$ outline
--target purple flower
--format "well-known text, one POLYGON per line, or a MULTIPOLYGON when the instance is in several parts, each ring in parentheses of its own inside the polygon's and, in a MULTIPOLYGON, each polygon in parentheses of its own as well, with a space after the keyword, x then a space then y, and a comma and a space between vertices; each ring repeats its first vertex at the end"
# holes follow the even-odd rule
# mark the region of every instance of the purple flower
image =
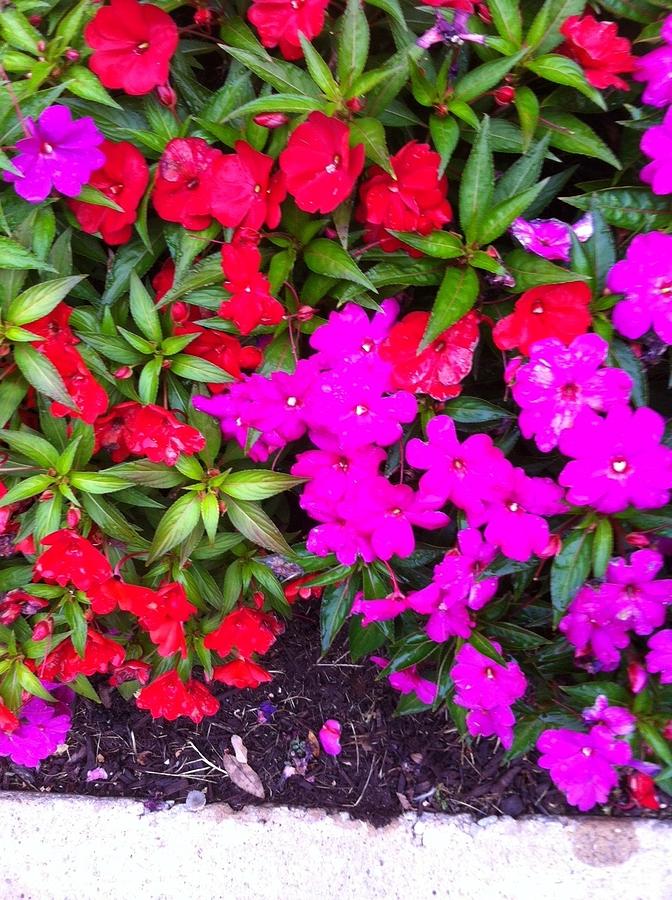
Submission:
POLYGON ((636 718, 628 709, 610 705, 608 698, 604 695, 598 695, 593 706, 583 710, 582 717, 585 722, 592 725, 600 725, 606 728, 615 736, 627 736, 634 731, 636 724, 636 718))
POLYGON ((648 641, 649 652, 647 653, 646 660, 647 670, 651 673, 659 673, 661 684, 672 684, 672 629, 663 629, 651 637, 648 641))
POLYGON ((643 407, 633 411, 628 406, 618 406, 609 410, 606 419, 580 413, 570 430, 562 432, 559 443, 561 452, 575 460, 568 463, 560 473, 559 482, 568 489, 567 502, 577 506, 591 506, 599 512, 610 513, 622 511, 630 505, 643 509, 660 507, 667 503, 672 482, 672 450, 660 445, 664 430, 664 419, 651 409, 643 407))
POLYGON ((71 705, 74 693, 67 687, 45 683, 44 687, 57 699, 55 703, 47 702, 37 697, 31 697, 21 708, 18 714, 20 726, 9 734, 0 731, 0 756, 8 756, 15 764, 30 767, 37 767, 41 761, 54 753, 60 745, 64 743, 72 724, 71 705))
POLYGON ((551 729, 543 732, 537 742, 537 749, 542 753, 538 765, 548 770, 554 783, 566 795, 568 802, 586 812, 597 804, 606 802, 610 792, 618 782, 618 773, 616 767, 628 765, 633 757, 628 743, 615 737, 607 728, 595 726, 587 734, 566 729, 551 729))
MULTIPOLYGON (((513 560, 526 561, 533 555, 541 555, 548 545, 550 534, 549 527, 543 516, 561 512, 565 509, 561 499, 562 492, 551 478, 529 478, 522 469, 511 466, 507 474, 494 488, 495 496, 487 508, 483 517, 486 522, 485 539, 498 547, 504 555, 513 560)), ((482 524, 474 520, 473 525, 482 524)))
POLYGON ((514 399, 522 409, 519 418, 520 429, 525 438, 533 437, 540 450, 549 453, 557 444, 560 433, 573 426, 575 420, 581 410, 604 411, 617 404, 627 403, 632 385, 631 377, 619 368, 600 368, 608 353, 608 343, 596 334, 586 334, 575 338, 569 347, 553 337, 533 344, 528 363, 516 366, 512 391, 514 399))
POLYGON ((404 595, 393 593, 384 598, 366 600, 360 592, 356 597, 350 614, 361 614, 363 618, 361 623, 364 628, 375 622, 387 621, 392 620, 407 610, 408 604, 404 595))
MULTIPOLYGON (((451 676, 456 688, 455 703, 466 708, 478 708, 488 710, 503 706, 510 706, 524 694, 526 689, 526 680, 517 663, 513 661, 503 665, 479 652, 473 645, 465 643, 456 654, 451 676)), ((501 647, 493 643, 496 650, 500 653, 501 647)))
POLYGON ((68 197, 76 197, 95 171, 105 164, 105 156, 98 148, 105 139, 90 117, 73 120, 69 109, 65 106, 55 105, 44 110, 37 121, 27 116, 25 123, 29 136, 17 142, 16 147, 18 154, 12 160, 12 164, 19 174, 6 171, 2 173, 4 181, 12 183, 17 194, 30 203, 39 203, 45 200, 53 188, 68 197))
POLYGON ((614 309, 613 320, 615 327, 628 338, 639 338, 651 328, 667 344, 672 344, 672 235, 653 231, 635 237, 630 244, 625 258, 614 265, 608 274, 607 285, 611 292, 625 294, 625 299, 619 302, 614 309))
POLYGON ((468 31, 468 13, 456 10, 450 22, 439 12, 436 16, 435 25, 416 40, 417 45, 426 50, 435 44, 440 42, 453 45, 461 45, 466 42, 485 44, 485 36, 468 31))
POLYGON ((602 587, 602 595, 615 605, 618 610, 618 617, 626 623, 627 627, 639 635, 649 634, 664 623, 666 607, 672 602, 672 580, 666 579, 654 580, 663 565, 663 557, 655 550, 642 549, 632 554, 629 565, 624 559, 613 560, 607 568, 606 577, 607 582, 602 587))
POLYGON ((397 316, 399 307, 394 299, 386 299, 381 305, 382 311, 375 314, 371 321, 363 308, 354 303, 349 303, 340 311, 331 313, 326 323, 317 329, 310 338, 310 346, 318 352, 312 358, 324 368, 338 367, 345 363, 352 363, 375 352, 378 346, 387 335, 397 316))
POLYGON ((645 55, 636 59, 636 68, 633 78, 637 82, 649 82, 642 95, 643 103, 657 107, 664 107, 672 104, 672 15, 669 15, 663 24, 661 36, 666 41, 666 45, 656 49, 645 55))
POLYGON ((425 629, 429 638, 438 643, 442 643, 455 636, 466 638, 470 636, 474 623, 471 619, 463 591, 457 586, 452 589, 446 590, 433 580, 427 587, 408 595, 408 604, 411 609, 420 614, 429 616, 425 629))
POLYGON ((443 502, 450 501, 467 512, 468 517, 482 518, 485 502, 489 500, 497 483, 504 478, 511 467, 501 451, 494 446, 490 437, 483 434, 472 435, 462 443, 457 439, 454 421, 447 416, 436 416, 427 425, 427 443, 415 438, 409 441, 406 450, 407 461, 411 467, 428 470, 420 479, 419 489, 424 495, 436 497, 443 502))
MULTIPOLYGON (((393 688, 403 694, 415 693, 419 700, 428 705, 434 704, 438 691, 437 684, 419 675, 416 664, 399 671, 392 673, 388 676, 388 681, 393 688)), ((389 660, 373 655, 370 660, 383 669, 388 666, 389 660)))
POLYGON ((466 723, 469 733, 474 736, 491 737, 498 737, 505 749, 509 749, 513 743, 513 727, 515 723, 515 716, 510 707, 505 706, 496 706, 487 710, 480 708, 470 709, 466 716, 466 723))
POLYGON ((510 233, 522 246, 525 250, 549 260, 561 260, 568 263, 571 255, 571 234, 573 230, 580 242, 586 242, 593 234, 593 223, 592 214, 587 213, 573 226, 555 218, 526 220, 521 217, 515 219, 510 228, 510 233))
POLYGON ((578 592, 570 604, 567 613, 559 624, 559 629, 575 648, 577 661, 586 658, 595 659, 599 665, 599 670, 612 671, 619 667, 620 661, 620 650, 629 645, 628 624, 619 615, 620 611, 616 597, 604 592, 604 585, 596 588, 586 583, 578 592))
POLYGON ((672 106, 667 111, 662 123, 651 127, 644 133, 640 145, 642 152, 647 156, 651 157, 652 161, 641 170, 640 175, 641 180, 649 184, 654 194, 661 195, 672 193, 672 106))

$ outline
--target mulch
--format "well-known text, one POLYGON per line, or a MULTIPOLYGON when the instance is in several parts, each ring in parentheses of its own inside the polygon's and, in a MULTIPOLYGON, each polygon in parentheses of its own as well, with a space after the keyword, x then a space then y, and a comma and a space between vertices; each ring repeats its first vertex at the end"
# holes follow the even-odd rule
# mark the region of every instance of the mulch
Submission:
MULTIPOLYGON (((393 716, 398 695, 376 677, 379 671, 372 663, 353 664, 342 645, 320 660, 316 605, 297 610, 285 633, 265 659, 275 679, 258 690, 214 689, 222 705, 217 715, 196 726, 183 718, 173 723, 154 719, 100 684, 103 705, 79 700, 67 748, 43 762, 38 770, 24 769, 0 757, 0 789, 143 799, 149 811, 163 809, 172 802, 183 802, 192 790, 205 794, 191 796, 189 803, 224 801, 236 809, 259 801, 235 785, 224 771, 223 755, 232 752, 231 737, 238 734, 248 751, 248 762, 263 784, 266 803, 342 810, 380 826, 407 810, 487 815, 570 814, 574 812, 531 758, 520 758, 507 767, 501 765, 502 750, 489 740, 463 744, 446 712, 397 717, 393 716), (335 759, 320 753, 316 733, 328 717, 342 722, 342 753, 335 759), (86 780, 96 770, 106 778, 86 780)), ((617 816, 670 815, 667 808, 654 815, 634 808, 625 793, 616 793, 611 805, 595 814, 617 816)))

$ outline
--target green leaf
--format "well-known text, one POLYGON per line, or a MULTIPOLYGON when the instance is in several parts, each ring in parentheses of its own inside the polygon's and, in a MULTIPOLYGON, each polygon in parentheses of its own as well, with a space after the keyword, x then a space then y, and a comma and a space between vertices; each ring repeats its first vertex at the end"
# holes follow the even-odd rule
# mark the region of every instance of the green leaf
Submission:
POLYGON ((527 68, 539 76, 549 81, 571 87, 587 97, 602 109, 606 111, 606 105, 601 93, 588 82, 583 70, 577 63, 565 56, 553 54, 547 54, 530 61, 526 64, 527 68))
POLYGON ((622 169, 621 163, 606 144, 587 123, 569 113, 556 110, 544 110, 543 117, 540 127, 547 128, 551 145, 561 150, 600 159, 617 169, 622 169))
POLYGON ((67 684, 79 695, 93 702, 100 704, 101 700, 98 694, 86 676, 80 674, 67 684))
POLYGON ((218 366, 204 359, 186 354, 179 354, 173 358, 170 371, 175 375, 192 381, 212 383, 226 383, 234 380, 230 374, 218 366))
POLYGON ((364 70, 368 58, 370 38, 369 28, 367 18, 360 0, 347 0, 345 11, 339 22, 339 33, 337 47, 337 69, 339 81, 346 96, 350 87, 364 70))
POLYGON ((516 89, 516 96, 514 102, 518 115, 523 137, 524 147, 526 150, 533 138, 535 132, 538 126, 540 111, 540 104, 534 92, 528 86, 522 85, 516 89))
POLYGON ((70 408, 75 409, 76 405, 68 393, 60 375, 51 362, 45 357, 39 353, 29 344, 16 344, 14 348, 14 361, 28 383, 40 392, 70 408))
POLYGON ((0 235, 0 270, 5 269, 40 269, 50 271, 55 271, 52 266, 45 265, 44 260, 28 250, 21 244, 17 241, 0 235))
POLYGON ((646 742, 667 766, 672 766, 672 747, 669 742, 660 732, 660 730, 653 725, 640 720, 637 724, 637 729, 646 742))
POLYGON ((159 381, 162 369, 162 360, 157 357, 147 362, 143 367, 138 380, 138 395, 142 403, 147 404, 152 404, 156 402, 158 393, 159 381))
POLYGON ((541 174, 545 157, 547 153, 549 144, 549 136, 546 135, 512 165, 501 177, 498 181, 493 196, 494 204, 499 204, 511 197, 535 185, 541 174))
POLYGON ((522 21, 520 11, 520 4, 515 0, 488 0, 488 8, 492 17, 495 27, 502 38, 510 42, 515 46, 520 46, 522 39, 522 21))
POLYGON ((438 174, 442 176, 448 163, 451 158, 459 139, 459 127, 455 119, 449 116, 441 117, 431 113, 429 120, 429 127, 430 133, 433 143, 441 158, 438 174))
POLYGON ((253 502, 228 498, 227 503, 227 513, 234 528, 250 541, 271 551, 291 556, 292 552, 284 537, 263 510, 253 502))
POLYGON ((132 482, 124 480, 113 475, 99 473, 79 472, 74 472, 70 477, 70 482, 74 488, 84 491, 91 494, 104 494, 114 492, 130 486, 132 482))
POLYGON ((368 0, 369 5, 374 6, 384 11, 395 21, 404 28, 405 26, 405 19, 400 5, 397 0, 368 0))
POLYGON ((39 435, 23 431, 17 431, 9 430, 0 430, 0 439, 7 444, 13 450, 30 460, 45 468, 55 467, 58 461, 58 452, 49 442, 39 435))
POLYGON ((331 100, 338 100, 340 96, 340 90, 328 66, 321 56, 303 34, 299 30, 298 34, 307 68, 312 79, 321 91, 331 100))
POLYGON ((564 539, 562 549, 554 558, 551 568, 550 583, 554 622, 556 626, 578 591, 588 578, 591 571, 593 534, 585 529, 577 530, 568 533, 564 539))
POLYGON ((504 259, 504 265, 515 279, 515 290, 518 294, 536 286, 590 280, 585 276, 565 269, 542 258, 519 249, 511 252, 504 259))
POLYGON ((103 474, 114 475, 135 484, 147 487, 166 489, 184 484, 184 478, 179 471, 164 464, 145 459, 137 461, 124 463, 102 470, 103 474))
POLYGON ((130 276, 130 309, 132 318, 142 333, 148 340, 158 344, 162 341, 163 336, 159 317, 153 300, 134 271, 130 276))
POLYGON ((327 652, 347 619, 352 607, 357 587, 355 578, 350 578, 344 582, 327 587, 323 593, 320 604, 320 620, 321 648, 323 654, 327 652))
POLYGON ((503 760, 509 762, 533 750, 541 733, 547 727, 541 719, 519 719, 516 724, 514 734, 514 739, 511 746, 504 755, 503 760))
POLYGON ((303 483, 304 479, 268 470, 259 469, 235 472, 227 476, 221 488, 224 493, 236 499, 252 501, 266 499, 303 483))
POLYGON ((579 15, 583 12, 585 5, 584 0, 547 0, 540 9, 532 23, 526 37, 526 44, 540 53, 547 53, 563 41, 560 32, 560 28, 567 18, 573 15, 579 15))
POLYGON ((64 82, 68 90, 73 94, 86 100, 90 100, 117 109, 122 108, 105 89, 96 75, 89 69, 81 65, 75 65, 67 69, 67 77, 64 82))
POLYGON ((200 515, 210 543, 214 541, 219 522, 219 505, 216 495, 207 492, 200 502, 200 515))
POLYGON ((234 47, 223 45, 225 51, 281 93, 298 94, 306 97, 319 98, 319 89, 308 74, 298 67, 290 63, 272 58, 267 54, 263 55, 234 47))
POLYGON ((393 174, 386 143, 384 126, 376 119, 370 118, 360 118, 354 120, 350 125, 350 142, 353 147, 359 144, 364 144, 366 157, 389 173, 393 174))
POLYGON ((513 55, 485 63, 471 70, 456 81, 454 87, 454 98, 469 104, 480 96, 498 85, 502 79, 523 57, 526 51, 522 50, 513 55))
POLYGON ((82 608, 78 602, 73 600, 64 602, 62 610, 65 619, 70 629, 71 639, 75 650, 80 657, 83 658, 86 646, 88 633, 87 623, 82 608))
POLYGON ((515 418, 514 414, 503 408, 486 401, 473 397, 463 396, 449 401, 445 404, 444 413, 449 416, 455 421, 462 424, 478 424, 515 418))
POLYGON ((9 489, 5 495, 0 498, 0 508, 8 506, 12 504, 29 498, 41 493, 52 485, 54 479, 50 476, 45 474, 39 474, 27 477, 9 489))
POLYGON ((86 276, 71 276, 42 282, 28 289, 13 299, 8 308, 6 315, 7 321, 20 326, 30 323, 49 314, 70 292, 86 276))
POLYGON ((236 560, 228 566, 225 573, 222 588, 222 602, 221 607, 224 614, 230 612, 238 602, 241 596, 242 590, 242 560, 236 560))
POLYGON ((595 210, 600 212, 608 224, 631 231, 668 230, 672 227, 672 198, 653 195, 648 187, 625 187, 623 188, 611 188, 595 191, 575 197, 566 197, 560 198, 567 204, 586 211, 595 210))
POLYGON ((390 230, 389 232, 404 243, 420 251, 431 258, 447 260, 465 255, 465 249, 461 238, 455 234, 436 230, 426 237, 412 232, 405 232, 390 230))
POLYGON ((464 316, 474 305, 478 297, 479 287, 478 277, 471 266, 461 268, 448 268, 441 284, 434 303, 431 315, 420 346, 421 351, 448 328, 464 316))
POLYGON ((479 230, 481 222, 489 211, 494 188, 494 165, 489 143, 490 119, 485 115, 462 175, 459 192, 459 211, 460 223, 468 244, 473 242, 479 230))
POLYGON ((628 344, 620 340, 613 340, 609 349, 608 361, 610 365, 614 365, 624 370, 632 378, 633 384, 631 399, 636 408, 648 405, 648 385, 646 371, 641 361, 636 357, 628 344))
POLYGON ((612 524, 608 518, 604 517, 599 519, 594 533, 593 546, 593 558, 592 567, 593 575, 597 578, 603 578, 606 572, 607 566, 611 558, 613 552, 614 540, 612 524))
POLYGON ((26 51, 36 57, 40 55, 39 44, 43 39, 41 34, 32 26, 26 17, 14 6, 4 6, 0 18, 0 34, 11 47, 26 51))
POLYGON ((515 195, 493 207, 486 218, 481 224, 476 239, 480 245, 488 244, 504 233, 514 220, 524 212, 536 198, 547 182, 543 181, 515 195))
POLYGON ((307 245, 304 250, 304 261, 309 270, 319 275, 326 275, 331 277, 344 279, 358 284, 374 293, 378 293, 375 287, 364 273, 359 269, 350 256, 340 245, 333 241, 323 238, 318 238, 307 245))
POLYGON ((106 535, 127 545, 129 549, 143 549, 148 546, 148 542, 141 538, 125 516, 114 506, 99 496, 86 493, 81 498, 84 509, 95 524, 99 526, 106 535))
POLYGON ((172 549, 186 540, 200 521, 200 499, 194 494, 188 494, 178 499, 164 514, 157 527, 149 550, 148 559, 150 563, 163 556, 172 549))
POLYGON ((282 93, 260 97, 228 112, 220 121, 225 122, 232 119, 264 112, 305 113, 323 109, 326 101, 297 94, 282 93))
POLYGON ((54 702, 54 698, 47 692, 39 678, 29 669, 23 665, 17 662, 18 675, 18 679, 21 686, 27 692, 48 702, 54 702))

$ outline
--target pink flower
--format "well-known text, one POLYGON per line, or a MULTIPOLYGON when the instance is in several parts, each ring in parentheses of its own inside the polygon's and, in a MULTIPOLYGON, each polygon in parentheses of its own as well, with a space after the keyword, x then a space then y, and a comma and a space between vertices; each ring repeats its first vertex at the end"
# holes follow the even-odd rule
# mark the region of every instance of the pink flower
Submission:
MULTIPOLYGON (((417 665, 413 665, 402 670, 389 674, 388 680, 392 688, 404 695, 411 693, 415 693, 420 702, 430 705, 435 702, 439 688, 436 683, 419 675, 417 665)), ((380 657, 372 656, 370 660, 380 667, 385 668, 389 664, 388 660, 380 657)))
POLYGON ((653 126, 644 133, 640 145, 642 152, 647 156, 651 157, 652 161, 643 168, 640 173, 641 180, 649 184, 654 194, 659 195, 666 195, 672 193, 672 105, 667 111, 661 124, 653 126))
MULTIPOLYGON (((503 706, 509 706, 522 697, 526 689, 526 680, 517 663, 513 661, 503 665, 479 652, 473 645, 466 642, 455 655, 455 664, 450 674, 456 689, 455 701, 458 705, 468 708, 478 708, 488 710, 503 706)), ((497 652, 502 651, 498 644, 493 644, 497 652)))
POLYGON ((522 409, 518 420, 525 439, 533 437, 540 450, 549 453, 557 444, 560 433, 571 427, 581 410, 605 411, 615 405, 628 402, 632 385, 631 377, 621 369, 600 367, 606 358, 609 349, 607 341, 595 334, 577 336, 568 347, 554 337, 533 344, 528 363, 516 367, 512 391, 514 399, 522 409))
POLYGON ((660 674, 660 680, 662 684, 672 684, 672 629, 664 629, 659 631, 648 640, 649 651, 646 657, 646 667, 650 673, 656 673, 660 674))
POLYGON ((613 315, 614 325, 622 334, 631 339, 640 337, 652 328, 661 340, 672 345, 672 235, 652 231, 635 237, 630 244, 625 257, 611 268, 607 278, 607 286, 612 292, 625 295, 624 299, 617 303, 613 315))
MULTIPOLYGON (((511 559, 526 562, 533 554, 538 556, 546 550, 550 536, 549 526, 543 516, 561 512, 564 508, 561 500, 562 492, 551 478, 533 478, 526 475, 523 469, 511 466, 505 476, 493 489, 494 496, 481 519, 486 520, 485 539, 500 548, 503 554, 511 559)), ((472 521, 477 526, 482 520, 472 521)))
POLYGON ((618 782, 617 766, 627 765, 632 760, 632 753, 628 743, 615 737, 607 728, 596 726, 587 734, 566 729, 551 729, 543 732, 537 742, 537 748, 542 754, 538 762, 541 767, 549 770, 552 780, 561 791, 566 794, 568 802, 583 811, 589 810, 597 804, 606 802, 610 792, 618 782))
POLYGON ((569 263, 572 245, 570 232, 574 231, 579 241, 584 242, 590 238, 593 232, 592 214, 587 213, 573 226, 554 218, 526 220, 520 217, 514 220, 510 228, 510 233, 522 246, 525 250, 549 260, 561 260, 569 263))
POLYGON ((464 595, 459 589, 453 590, 445 590, 433 580, 427 587, 408 595, 408 604, 411 609, 423 615, 429 616, 425 629, 429 638, 438 643, 444 642, 455 636, 468 638, 475 624, 471 619, 464 595))
POLYGON ((627 736, 635 730, 636 724, 636 717, 628 710, 622 707, 611 706, 608 699, 605 695, 598 695, 592 708, 583 709, 582 718, 586 723, 603 726, 615 736, 627 736))
POLYGON ((366 600, 360 592, 356 597, 350 614, 359 614, 363 616, 361 624, 364 628, 375 622, 388 621, 397 617, 409 607, 404 595, 392 593, 385 598, 366 600))
POLYGON ((619 616, 620 610, 614 596, 604 592, 603 586, 596 589, 587 583, 579 591, 571 603, 566 614, 559 624, 559 629, 576 649, 576 658, 593 657, 599 664, 599 671, 612 671, 619 667, 620 661, 620 650, 629 645, 628 624, 619 616))
POLYGON ((354 487, 361 483, 367 483, 379 474, 380 465, 387 455, 382 449, 375 447, 362 447, 354 454, 348 455, 336 449, 325 449, 333 446, 333 440, 320 441, 318 437, 316 443, 326 448, 306 451, 298 455, 290 473, 296 476, 310 479, 304 489, 300 502, 302 507, 315 519, 326 522, 338 517, 341 502, 354 487))
POLYGON ((490 437, 483 434, 472 435, 462 443, 458 440, 454 422, 447 416, 436 416, 427 425, 427 443, 414 438, 407 444, 406 455, 408 463, 415 468, 428 470, 420 479, 419 489, 424 495, 436 497, 444 502, 449 501, 467 512, 469 518, 483 518, 484 503, 490 500, 496 485, 504 478, 511 467, 500 450, 494 446, 490 437))
POLYGON ((651 409, 643 407, 633 411, 625 405, 612 408, 604 419, 582 413, 576 419, 573 427, 561 434, 559 443, 561 452, 575 460, 564 466, 558 481, 567 488, 567 501, 576 506, 591 506, 599 512, 610 513, 622 511, 630 505, 645 509, 663 506, 668 502, 672 479, 672 450, 660 445, 664 430, 664 419, 651 409))
POLYGON ((23 705, 18 713, 19 725, 9 733, 0 730, 0 756, 8 756, 14 764, 33 768, 38 766, 41 761, 54 753, 60 745, 64 743, 72 724, 72 703, 75 693, 63 685, 47 683, 43 685, 56 699, 55 703, 47 702, 32 695, 23 705))
POLYGON ((317 329, 310 338, 310 345, 317 353, 313 358, 324 368, 336 367, 354 362, 375 352, 388 333, 394 322, 398 313, 398 305, 395 300, 387 299, 382 302, 382 312, 377 312, 371 320, 362 307, 354 303, 348 303, 339 311, 332 312, 326 323, 317 329))
POLYGON ((663 566, 663 557, 655 550, 642 549, 632 554, 629 565, 624 559, 613 560, 607 568, 606 577, 607 583, 602 586, 601 591, 619 610, 618 617, 639 635, 649 634, 664 623, 666 607, 672 602, 672 579, 654 579, 663 566))
POLYGON ((339 721, 332 719, 326 720, 319 732, 319 739, 325 753, 330 756, 338 756, 342 750, 340 739, 342 730, 339 721))
POLYGON ((505 749, 509 749, 513 743, 513 727, 515 723, 515 716, 509 706, 502 705, 487 710, 480 708, 470 709, 466 716, 466 723, 469 733, 474 736, 495 737, 500 740, 505 749))
POLYGON ((672 103, 672 15, 669 15, 663 24, 661 35, 666 44, 648 53, 641 57, 635 58, 635 69, 634 80, 640 82, 648 82, 642 96, 642 102, 657 107, 666 107, 672 103))

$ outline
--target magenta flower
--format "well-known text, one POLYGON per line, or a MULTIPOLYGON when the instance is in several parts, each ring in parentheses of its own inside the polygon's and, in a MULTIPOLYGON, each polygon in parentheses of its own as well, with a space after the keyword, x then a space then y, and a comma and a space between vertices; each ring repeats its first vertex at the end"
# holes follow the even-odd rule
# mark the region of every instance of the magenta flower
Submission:
POLYGON ((635 730, 637 719, 628 709, 611 705, 606 695, 598 695, 593 706, 583 710, 582 717, 587 724, 603 726, 615 736, 627 736, 635 730))
POLYGON ((649 651, 646 656, 646 665, 648 672, 656 674, 660 674, 660 680, 662 684, 672 684, 672 629, 663 629, 651 637, 648 641, 649 651))
POLYGON ((653 231, 635 237, 630 244, 625 258, 614 265, 608 274, 607 285, 612 292, 625 294, 625 299, 617 303, 613 315, 613 323, 622 334, 631 339, 640 337, 652 328, 661 340, 672 345, 672 235, 653 231))
POLYGON ((253 376, 255 387, 254 397, 249 413, 250 426, 264 435, 273 435, 273 443, 278 439, 284 444, 298 439, 304 434, 308 423, 306 408, 307 398, 314 386, 318 375, 318 368, 312 359, 299 361, 293 373, 278 371, 273 372, 268 379, 258 376, 253 376))
POLYGON ((434 579, 445 589, 460 583, 462 584, 467 604, 471 610, 481 610, 497 592, 498 580, 495 576, 481 577, 484 571, 495 558, 497 551, 495 547, 484 540, 480 530, 473 528, 464 528, 457 535, 457 548, 448 552, 442 561, 434 568, 434 579))
POLYGON ((325 753, 330 756, 338 756, 342 750, 340 739, 342 730, 339 721, 332 719, 326 720, 319 732, 319 739, 325 753))
POLYGON ((602 412, 617 404, 628 403, 633 381, 624 370, 613 368, 601 368, 609 350, 607 342, 596 334, 585 334, 575 338, 569 347, 553 337, 533 344, 529 360, 526 364, 516 366, 512 391, 514 399, 522 409, 518 420, 524 438, 534 437, 538 448, 547 453, 556 447, 560 433, 573 426, 575 420, 581 410, 602 412))
POLYGON ((672 106, 667 111, 661 124, 653 126, 644 133, 640 145, 642 152, 653 160, 640 171, 641 180, 649 184, 654 194, 659 195, 666 195, 672 192, 672 106))
POLYGON ((513 743, 515 716, 509 706, 503 705, 487 709, 477 708, 469 710, 466 716, 467 729, 472 736, 495 737, 500 740, 505 749, 509 749, 513 743))
POLYGON ((522 246, 525 250, 549 260, 561 260, 569 263, 571 252, 571 234, 573 230, 579 241, 586 242, 593 234, 593 221, 591 213, 587 213, 573 226, 555 218, 526 220, 521 217, 515 219, 510 228, 510 233, 522 246))
POLYGON ((105 156, 99 147, 105 139, 90 116, 73 121, 69 108, 59 105, 55 105, 43 110, 36 123, 30 116, 23 120, 29 136, 17 142, 16 147, 18 154, 12 160, 12 164, 19 174, 8 171, 2 173, 4 181, 12 183, 17 194, 29 203, 40 203, 45 200, 53 188, 68 197, 76 197, 95 171, 105 165, 105 156))
POLYGON ((629 644, 628 625, 619 615, 620 611, 616 597, 604 592, 604 586, 595 588, 586 583, 578 592, 568 608, 567 613, 559 623, 559 629, 575 648, 577 660, 596 659, 600 671, 612 671, 619 667, 620 661, 620 651, 629 644))
POLYGON ((388 299, 381 302, 382 311, 375 314, 371 320, 363 308, 354 303, 349 303, 340 311, 332 312, 326 323, 317 329, 310 338, 310 346, 318 352, 312 359, 325 369, 352 363, 375 352, 382 341, 387 335, 398 314, 399 307, 395 300, 388 299))
POLYGON ((346 521, 337 521, 318 525, 310 530, 306 542, 307 550, 319 556, 326 556, 333 552, 342 565, 353 565, 359 558, 368 563, 373 562, 375 556, 366 535, 355 533, 346 521))
POLYGON ((427 425, 427 443, 415 438, 409 441, 406 450, 407 461, 411 467, 428 470, 420 479, 419 491, 428 497, 435 497, 443 502, 450 501, 467 512, 468 518, 483 518, 485 503, 490 500, 496 485, 505 477, 511 467, 499 448, 494 446, 490 437, 483 434, 472 435, 462 443, 457 439, 454 421, 447 416, 436 416, 427 425))
POLYGON ((550 536, 549 526, 543 516, 558 513, 564 510, 561 491, 551 478, 529 478, 522 469, 510 466, 507 476, 496 485, 492 502, 488 506, 483 519, 487 521, 485 539, 499 548, 506 557, 519 561, 526 561, 533 555, 540 555, 546 550, 550 536))
POLYGON ((226 438, 235 440, 245 449, 249 435, 255 436, 246 452, 252 460, 260 462, 266 460, 270 455, 283 447, 285 443, 279 434, 271 432, 256 436, 253 424, 256 396, 266 393, 268 380, 259 375, 252 375, 244 380, 230 385, 226 392, 211 397, 197 396, 192 399, 193 406, 198 410, 219 419, 221 431, 226 438))
MULTIPOLYGON (((362 447, 352 456, 329 449, 306 451, 298 455, 290 473, 296 476, 310 479, 304 489, 300 502, 301 506, 317 521, 326 522, 339 518, 341 503, 351 490, 360 484, 366 484, 379 475, 380 466, 386 455, 382 449, 375 447, 362 447)), ((327 441, 326 446, 330 445, 332 441, 327 441)))
POLYGON ((609 565, 606 574, 606 582, 601 589, 602 596, 608 597, 610 602, 618 609, 618 617, 638 635, 647 635, 664 623, 666 608, 672 601, 672 580, 666 579, 654 580, 664 564, 662 555, 654 550, 642 549, 632 554, 629 565, 624 559, 613 560, 609 565))
POLYGON ((388 621, 397 617, 407 610, 408 604, 403 594, 392 593, 385 598, 365 600, 360 592, 355 598, 350 614, 359 614, 363 616, 361 625, 365 627, 375 622, 388 621))
MULTIPOLYGON (((515 661, 502 665, 481 653, 471 644, 465 643, 455 655, 455 664, 450 674, 456 688, 455 703, 466 708, 477 708, 488 710, 503 706, 509 706, 522 697, 526 689, 526 679, 515 661)), ((496 650, 500 653, 501 647, 493 643, 496 650)))
POLYGON ((429 638, 438 643, 442 643, 455 636, 468 638, 475 624, 471 619, 464 594, 464 590, 460 590, 459 585, 445 591, 436 581, 432 581, 428 586, 416 592, 410 593, 407 599, 409 607, 419 614, 430 616, 424 628, 429 638))
POLYGON ((672 14, 663 22, 662 37, 666 44, 635 60, 636 66, 633 77, 635 81, 648 83, 642 95, 643 102, 649 105, 657 107, 664 107, 672 104, 672 14))
MULTIPOLYGON (((439 688, 436 683, 419 675, 417 665, 413 665, 402 670, 389 674, 388 679, 391 686, 402 694, 415 693, 419 700, 429 706, 435 702, 439 688)), ((370 660, 383 669, 388 666, 389 660, 373 655, 370 660)))
POLYGON ((542 753, 538 765, 548 770, 554 783, 566 795, 568 802, 582 811, 587 811, 597 804, 606 802, 610 792, 618 784, 618 773, 616 767, 628 765, 632 758, 632 752, 627 742, 617 738, 606 728, 595 726, 587 734, 566 729, 551 729, 543 732, 537 742, 537 749, 542 753))
POLYGON ((558 481, 567 488, 567 501, 576 506, 591 506, 599 512, 610 513, 622 511, 630 505, 643 509, 660 507, 667 503, 672 482, 672 450, 660 445, 664 430, 664 419, 651 409, 643 407, 634 411, 625 405, 611 408, 604 419, 582 413, 577 416, 573 428, 561 433, 559 443, 561 452, 575 460, 564 466, 558 481))
POLYGON ((311 433, 339 434, 341 450, 352 451, 369 444, 387 446, 398 440, 402 434, 402 424, 412 421, 417 411, 417 401, 411 393, 401 391, 388 395, 390 367, 376 356, 367 356, 350 365, 323 373, 307 401, 305 414, 310 422, 311 433))
POLYGON ((30 767, 37 767, 41 761, 54 753, 60 745, 64 743, 72 725, 71 703, 74 698, 73 691, 62 685, 45 683, 44 687, 56 698, 56 703, 51 703, 34 696, 24 703, 18 714, 20 726, 10 733, 0 732, 0 756, 8 756, 15 764, 30 767))

